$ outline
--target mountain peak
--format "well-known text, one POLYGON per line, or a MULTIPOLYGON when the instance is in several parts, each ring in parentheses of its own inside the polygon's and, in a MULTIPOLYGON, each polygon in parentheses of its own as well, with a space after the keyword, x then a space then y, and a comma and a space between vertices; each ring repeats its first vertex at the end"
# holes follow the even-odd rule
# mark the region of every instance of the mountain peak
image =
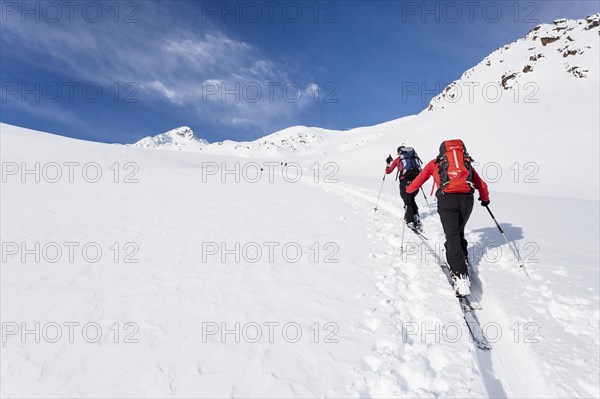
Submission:
POLYGON ((181 126, 183 127, 176 128, 169 131, 164 134, 168 135, 173 136, 173 135, 181 137, 185 139, 192 140, 197 140, 197 138, 191 128, 187 126, 181 126))
POLYGON ((154 136, 149 136, 144 138, 133 144, 133 146, 145 148, 167 148, 175 150, 201 150, 210 144, 205 140, 198 138, 190 127, 186 126, 182 126, 154 136))
MULTIPOLYGON (((485 58, 477 65, 464 73, 461 78, 451 83, 437 96, 433 98, 428 107, 428 111, 436 111, 449 107, 461 101, 494 103, 501 100, 512 101, 531 97, 533 100, 540 87, 540 82, 549 81, 554 87, 559 82, 566 85, 575 84, 577 80, 588 80, 590 73, 595 80, 597 77, 598 41, 598 27, 600 23, 600 14, 594 14, 584 19, 576 20, 560 18, 549 24, 541 24, 533 28, 523 37, 511 43, 501 47, 485 58), (535 93, 528 97, 526 93, 535 93)), ((553 89, 546 85, 545 90, 553 89)))

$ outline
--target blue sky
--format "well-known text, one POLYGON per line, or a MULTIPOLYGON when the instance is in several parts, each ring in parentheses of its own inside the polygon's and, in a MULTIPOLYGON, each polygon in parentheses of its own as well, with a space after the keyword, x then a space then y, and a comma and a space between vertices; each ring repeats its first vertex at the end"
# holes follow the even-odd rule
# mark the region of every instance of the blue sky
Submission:
POLYGON ((0 42, 1 104, 0 121, 87 140, 127 143, 183 125, 191 126, 197 135, 208 140, 250 140, 295 124, 343 129, 382 122, 420 112, 439 90, 494 50, 525 35, 534 25, 560 18, 581 18, 599 11, 599 1, 340 1, 308 1, 287 2, 147 1, 99 2, 2 2, 0 42), (407 96, 406 89, 415 83, 426 91, 407 96))

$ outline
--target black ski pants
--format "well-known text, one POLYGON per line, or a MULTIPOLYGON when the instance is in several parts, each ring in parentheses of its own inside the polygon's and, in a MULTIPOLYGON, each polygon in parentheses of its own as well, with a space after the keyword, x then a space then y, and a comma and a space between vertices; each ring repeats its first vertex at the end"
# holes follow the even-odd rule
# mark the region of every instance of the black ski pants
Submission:
POLYGON ((405 178, 400 180, 400 195, 404 203, 405 209, 405 219, 407 223, 414 222, 414 215, 418 216, 419 212, 418 207, 415 200, 418 190, 411 194, 407 193, 406 190, 407 187, 412 181, 405 178))
POLYGON ((467 258, 468 254, 467 249, 467 242, 464 236, 464 232, 465 226, 471 214, 474 203, 474 198, 472 194, 444 194, 438 197, 438 210, 446 239, 445 245, 447 261, 452 271, 455 275, 468 274, 467 258))

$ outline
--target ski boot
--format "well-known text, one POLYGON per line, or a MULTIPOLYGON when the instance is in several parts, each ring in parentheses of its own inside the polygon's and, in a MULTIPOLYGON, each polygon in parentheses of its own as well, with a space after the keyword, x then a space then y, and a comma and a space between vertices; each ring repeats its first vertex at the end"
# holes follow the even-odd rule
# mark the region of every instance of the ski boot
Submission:
POLYGON ((451 275, 455 290, 456 297, 460 298, 461 297, 465 297, 470 295, 470 280, 468 274, 462 274, 458 276, 453 273, 451 275))
POLYGON ((422 224, 418 215, 414 215, 414 220, 413 225, 415 230, 421 233, 423 233, 423 228, 422 224))

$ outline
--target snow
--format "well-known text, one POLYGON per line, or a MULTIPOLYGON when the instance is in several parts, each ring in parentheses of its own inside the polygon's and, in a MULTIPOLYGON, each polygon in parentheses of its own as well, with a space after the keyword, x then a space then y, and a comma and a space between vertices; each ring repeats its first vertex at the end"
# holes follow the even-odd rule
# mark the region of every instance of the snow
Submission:
POLYGON ((491 55, 457 82, 499 82, 506 72, 521 71, 531 53, 544 54, 529 73, 520 73, 512 82, 538 84, 537 103, 514 102, 511 96, 494 103, 478 100, 435 104, 432 110, 379 125, 340 132, 316 128, 293 127, 252 142, 206 143, 187 128, 176 129, 132 146, 91 143, 0 123, 2 171, 1 209, 2 263, 0 271, 2 339, 0 393, 4 397, 464 397, 599 397, 600 346, 598 144, 598 26, 590 28, 597 16, 585 21, 564 21, 542 27, 491 55), (457 301, 439 266, 444 240, 433 196, 430 211, 421 195, 417 198, 428 243, 406 231, 405 254, 400 253, 402 207, 391 175, 386 179, 378 213, 373 211, 383 176, 384 159, 403 142, 416 148, 423 160, 433 158, 442 139, 462 137, 487 181, 494 175, 482 171, 493 161, 502 168, 502 178, 490 184, 492 208, 508 237, 518 245, 532 278, 526 279, 486 211, 477 204, 468 225, 473 291, 483 308, 476 312, 494 349, 482 352, 472 343, 457 301), (584 52, 565 57, 557 50, 567 44, 567 35, 575 40, 568 45, 584 52), (103 335, 94 343, 94 327, 83 338, 83 325, 99 324, 103 335), (567 69, 575 64, 588 71, 585 78, 574 77, 567 69), (90 243, 103 251, 99 260, 81 248, 90 243), (562 38, 543 47, 539 38, 553 33, 562 38), (73 322, 75 334, 71 343, 65 323, 73 322), (56 343, 51 342, 57 324, 63 333, 56 343), (36 322, 40 324, 39 343, 31 332, 36 322), (70 261, 67 243, 78 243, 70 261), (300 248, 303 254, 295 263, 293 248, 300 248), (234 330, 239 322, 239 332, 222 335, 224 328, 234 330), (518 180, 510 167, 519 161, 518 180), (231 250, 237 243, 248 252, 231 250), (57 246, 63 254, 54 262, 57 246), (261 179, 252 178, 263 167, 261 179))
POLYGON ((185 151, 203 151, 211 154, 232 155, 246 157, 279 157, 292 156, 296 154, 321 154, 325 152, 325 148, 332 146, 351 149, 366 143, 380 135, 380 133, 376 133, 365 136, 363 132, 350 132, 341 137, 338 131, 304 126, 295 126, 268 135, 252 142, 238 142, 229 140, 208 144, 206 140, 197 138, 189 127, 181 127, 168 132, 146 137, 133 144, 134 147, 162 149, 185 151), (172 132, 185 131, 188 135, 181 140, 181 136, 172 132))
POLYGON ((143 138, 133 145, 142 148, 165 148, 174 150, 200 151, 209 144, 207 141, 202 139, 197 138, 191 128, 184 126, 155 136, 143 138))

